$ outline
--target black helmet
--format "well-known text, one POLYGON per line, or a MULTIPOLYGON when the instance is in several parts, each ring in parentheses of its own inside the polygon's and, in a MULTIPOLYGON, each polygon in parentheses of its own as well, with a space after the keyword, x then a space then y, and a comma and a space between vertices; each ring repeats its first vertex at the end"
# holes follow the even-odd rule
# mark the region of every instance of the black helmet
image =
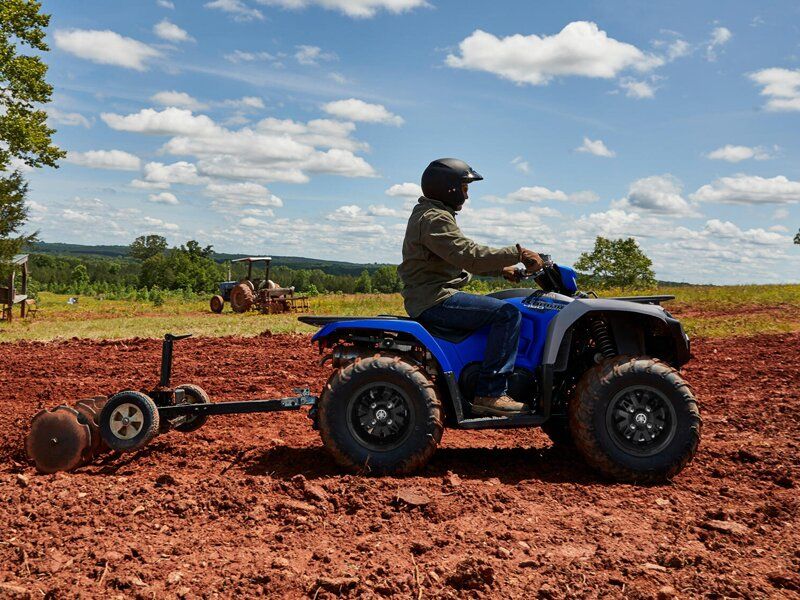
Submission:
POLYGON ((423 173, 421 180, 422 191, 425 197, 441 201, 455 210, 460 210, 466 200, 462 188, 462 183, 469 183, 482 180, 484 178, 462 160, 451 158, 445 158, 432 161, 423 173))

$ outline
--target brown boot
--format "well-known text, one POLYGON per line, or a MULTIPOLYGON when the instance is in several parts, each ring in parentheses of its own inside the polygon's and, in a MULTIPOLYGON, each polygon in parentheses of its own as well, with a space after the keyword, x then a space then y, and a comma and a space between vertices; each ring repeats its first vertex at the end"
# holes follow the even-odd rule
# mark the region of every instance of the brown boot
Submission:
POLYGON ((507 395, 503 395, 499 397, 494 397, 476 396, 473 401, 472 406, 473 413, 480 415, 508 416, 523 412, 525 408, 524 404, 516 401, 507 395))

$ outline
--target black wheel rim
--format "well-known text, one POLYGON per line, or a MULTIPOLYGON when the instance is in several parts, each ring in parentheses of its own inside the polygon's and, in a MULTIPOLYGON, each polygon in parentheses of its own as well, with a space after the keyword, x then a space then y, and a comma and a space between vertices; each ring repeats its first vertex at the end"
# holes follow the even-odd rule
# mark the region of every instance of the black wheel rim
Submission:
POLYGON ((361 445, 372 451, 385 452, 399 447, 409 435, 414 416, 413 407, 406 393, 398 387, 389 383, 379 383, 361 387, 350 399, 347 410, 349 430, 361 445))
POLYGON ((606 413, 606 423, 609 434, 615 444, 624 451, 634 456, 645 457, 653 456, 663 450, 674 438, 677 426, 677 419, 673 405, 664 393, 650 386, 633 386, 624 389, 616 394, 609 404, 606 413))

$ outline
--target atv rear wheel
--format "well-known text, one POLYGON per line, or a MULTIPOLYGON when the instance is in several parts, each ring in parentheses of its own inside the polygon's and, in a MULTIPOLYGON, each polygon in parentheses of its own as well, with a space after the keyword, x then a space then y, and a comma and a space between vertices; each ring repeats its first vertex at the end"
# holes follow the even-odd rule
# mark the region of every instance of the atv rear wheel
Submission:
POLYGON ((318 404, 318 423, 323 443, 340 465, 350 469, 379 474, 406 474, 421 468, 427 463, 437 448, 443 433, 441 404, 434 385, 422 369, 398 357, 376 356, 354 362, 332 376, 318 404))
POLYGON ((249 311, 252 307, 254 303, 254 292, 252 288, 252 284, 248 285, 249 282, 242 282, 233 287, 230 293, 230 301, 233 312, 242 313, 249 311))
POLYGON ((605 474, 619 480, 632 482, 651 483, 668 480, 676 475, 692 460, 698 448, 702 423, 695 399, 689 386, 681 377, 677 370, 658 360, 641 357, 616 357, 604 361, 584 374, 578 385, 575 396, 569 407, 570 426, 576 445, 588 463, 605 474))

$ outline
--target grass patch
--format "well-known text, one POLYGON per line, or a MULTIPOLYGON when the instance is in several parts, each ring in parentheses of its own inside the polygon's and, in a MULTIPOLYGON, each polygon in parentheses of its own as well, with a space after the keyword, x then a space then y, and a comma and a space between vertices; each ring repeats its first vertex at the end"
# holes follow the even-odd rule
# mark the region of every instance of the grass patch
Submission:
MULTIPOLYGON (((268 330, 274 333, 297 332, 311 332, 316 330, 297 321, 297 315, 262 315, 258 313, 234 314, 229 308, 221 315, 210 313, 206 299, 190 301, 169 297, 162 306, 154 306, 151 302, 126 300, 105 300, 81 296, 77 304, 67 305, 68 295, 41 293, 37 318, 0 323, 0 341, 33 340, 45 341, 75 337, 84 338, 121 339, 135 337, 160 337, 166 332, 190 332, 200 336, 253 336, 268 330)), ((665 305, 683 321, 690 336, 721 337, 800 331, 800 285, 765 285, 761 286, 687 287, 665 287, 640 293, 674 294, 677 299, 665 305)), ((400 294, 355 294, 351 295, 322 295, 311 298, 311 313, 316 314, 361 315, 405 314, 400 294)), ((601 296, 632 295, 630 291, 607 290, 601 296)))

